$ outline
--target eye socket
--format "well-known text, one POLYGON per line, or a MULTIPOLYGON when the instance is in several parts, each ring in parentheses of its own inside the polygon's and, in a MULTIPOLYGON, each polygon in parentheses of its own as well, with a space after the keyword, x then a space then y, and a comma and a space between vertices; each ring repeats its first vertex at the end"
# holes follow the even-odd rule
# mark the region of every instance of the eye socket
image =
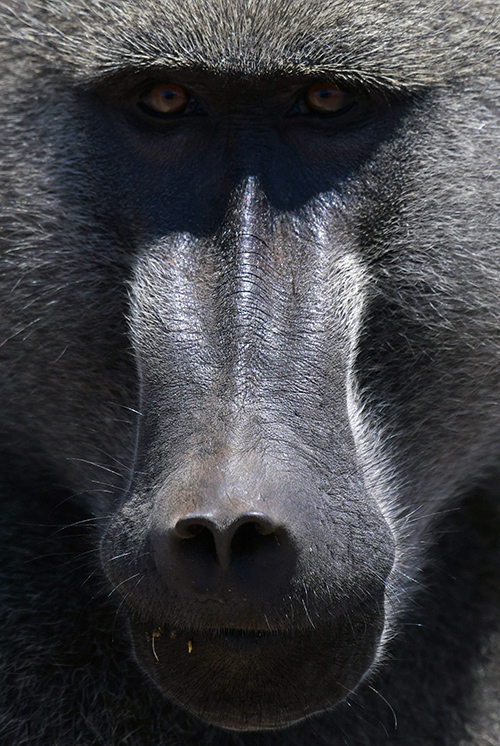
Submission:
POLYGON ((161 83, 156 85, 152 88, 139 99, 139 105, 142 110, 149 114, 158 115, 169 115, 180 114, 185 112, 191 100, 190 95, 181 87, 175 84, 161 83))
POLYGON ((310 111, 322 114, 332 114, 341 111, 346 108, 349 103, 349 97, 347 93, 334 84, 330 83, 318 83, 309 87, 304 96, 304 100, 310 111))

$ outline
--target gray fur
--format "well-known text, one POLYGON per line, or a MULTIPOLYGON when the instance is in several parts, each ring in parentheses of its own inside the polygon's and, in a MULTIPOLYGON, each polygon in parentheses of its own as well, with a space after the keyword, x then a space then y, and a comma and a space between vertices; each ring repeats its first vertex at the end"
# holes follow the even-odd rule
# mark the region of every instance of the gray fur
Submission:
POLYGON ((161 0, 102 2, 98 0, 16 0, 0 4, 1 82, 1 172, 0 450, 2 468, 0 702, 0 746, 390 746, 488 746, 500 744, 500 529, 498 477, 500 434, 499 32, 496 2, 415 1, 161 0), (287 531, 296 564, 280 559, 292 579, 250 585, 247 598, 235 580, 235 600, 222 590, 223 604, 183 594, 196 560, 178 570, 165 537, 189 501, 230 511, 231 501, 272 515, 287 531), (153 628, 193 631, 193 651, 183 648, 187 666, 196 666, 196 637, 208 629, 262 629, 267 623, 281 646, 260 681, 261 660, 241 674, 232 657, 170 692, 167 637, 151 638, 153 628), (282 120, 279 138, 259 107, 262 97, 275 102, 290 79, 304 84, 327 79, 356 92, 373 113, 369 123, 328 132, 300 123, 292 141, 282 120), (193 119, 175 133, 151 134, 130 121, 134 86, 153 74, 197 87, 224 111, 221 140, 205 140, 193 119), (326 669, 337 664, 346 699, 324 684, 315 662, 313 684, 297 675, 287 647, 292 636, 307 636, 326 669), (211 689, 241 704, 241 718, 216 701, 204 712, 195 703, 198 689, 210 700, 211 689), (288 729, 258 730, 266 700, 273 697, 275 723, 288 729), (285 672, 272 691, 269 682, 282 665, 285 672), (236 695, 223 680, 241 682, 236 695), (202 719, 240 729, 221 730, 202 719), (325 685, 320 705, 313 697, 325 685))

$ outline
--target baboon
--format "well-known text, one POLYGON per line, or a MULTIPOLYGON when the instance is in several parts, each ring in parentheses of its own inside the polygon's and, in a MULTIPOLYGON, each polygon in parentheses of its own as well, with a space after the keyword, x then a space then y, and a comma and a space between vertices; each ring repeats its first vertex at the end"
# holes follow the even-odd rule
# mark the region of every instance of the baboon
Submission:
POLYGON ((499 27, 495 0, 112 0, 1 0, 1 191, 0 432, 2 499, 0 698, 1 746, 490 746, 500 745, 500 422, 499 27))

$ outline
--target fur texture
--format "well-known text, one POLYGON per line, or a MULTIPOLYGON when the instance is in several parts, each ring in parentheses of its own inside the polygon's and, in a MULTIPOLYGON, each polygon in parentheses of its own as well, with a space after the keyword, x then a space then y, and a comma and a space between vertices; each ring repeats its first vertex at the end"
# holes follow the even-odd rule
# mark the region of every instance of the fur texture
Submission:
POLYGON ((500 429, 499 29, 495 2, 428 1, 160 0, 101 2, 97 0, 19 0, 1 4, 1 200, 0 429, 2 504, 1 544, 0 743, 4 746, 390 746, 488 746, 500 744, 500 517, 498 512, 500 429), (181 113, 162 117, 150 109, 151 91, 166 83, 187 97, 181 113), (342 96, 340 110, 326 115, 307 103, 317 82, 342 96))

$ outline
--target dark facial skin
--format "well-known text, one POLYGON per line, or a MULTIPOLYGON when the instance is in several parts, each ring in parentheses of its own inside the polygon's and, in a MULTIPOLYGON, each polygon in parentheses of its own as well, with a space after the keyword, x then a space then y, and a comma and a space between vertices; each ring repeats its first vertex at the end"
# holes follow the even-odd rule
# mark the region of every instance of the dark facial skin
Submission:
POLYGON ((212 723, 238 729, 282 726, 335 703, 357 684, 377 655, 384 617, 384 584, 395 557, 391 532, 374 499, 367 493, 349 419, 347 368, 353 352, 348 326, 355 324, 357 296, 349 300, 341 290, 345 271, 356 271, 344 214, 346 201, 355 212, 357 196, 348 192, 350 170, 359 169, 398 121, 399 107, 345 92, 329 82, 234 80, 222 84, 216 77, 158 71, 144 81, 123 81, 102 91, 95 105, 114 190, 120 194, 121 224, 127 225, 139 247, 134 277, 132 331, 141 379, 141 398, 135 478, 103 541, 103 559, 111 581, 122 589, 133 618, 132 631, 137 657, 168 696, 212 723), (324 200, 334 207, 325 215, 324 200))

